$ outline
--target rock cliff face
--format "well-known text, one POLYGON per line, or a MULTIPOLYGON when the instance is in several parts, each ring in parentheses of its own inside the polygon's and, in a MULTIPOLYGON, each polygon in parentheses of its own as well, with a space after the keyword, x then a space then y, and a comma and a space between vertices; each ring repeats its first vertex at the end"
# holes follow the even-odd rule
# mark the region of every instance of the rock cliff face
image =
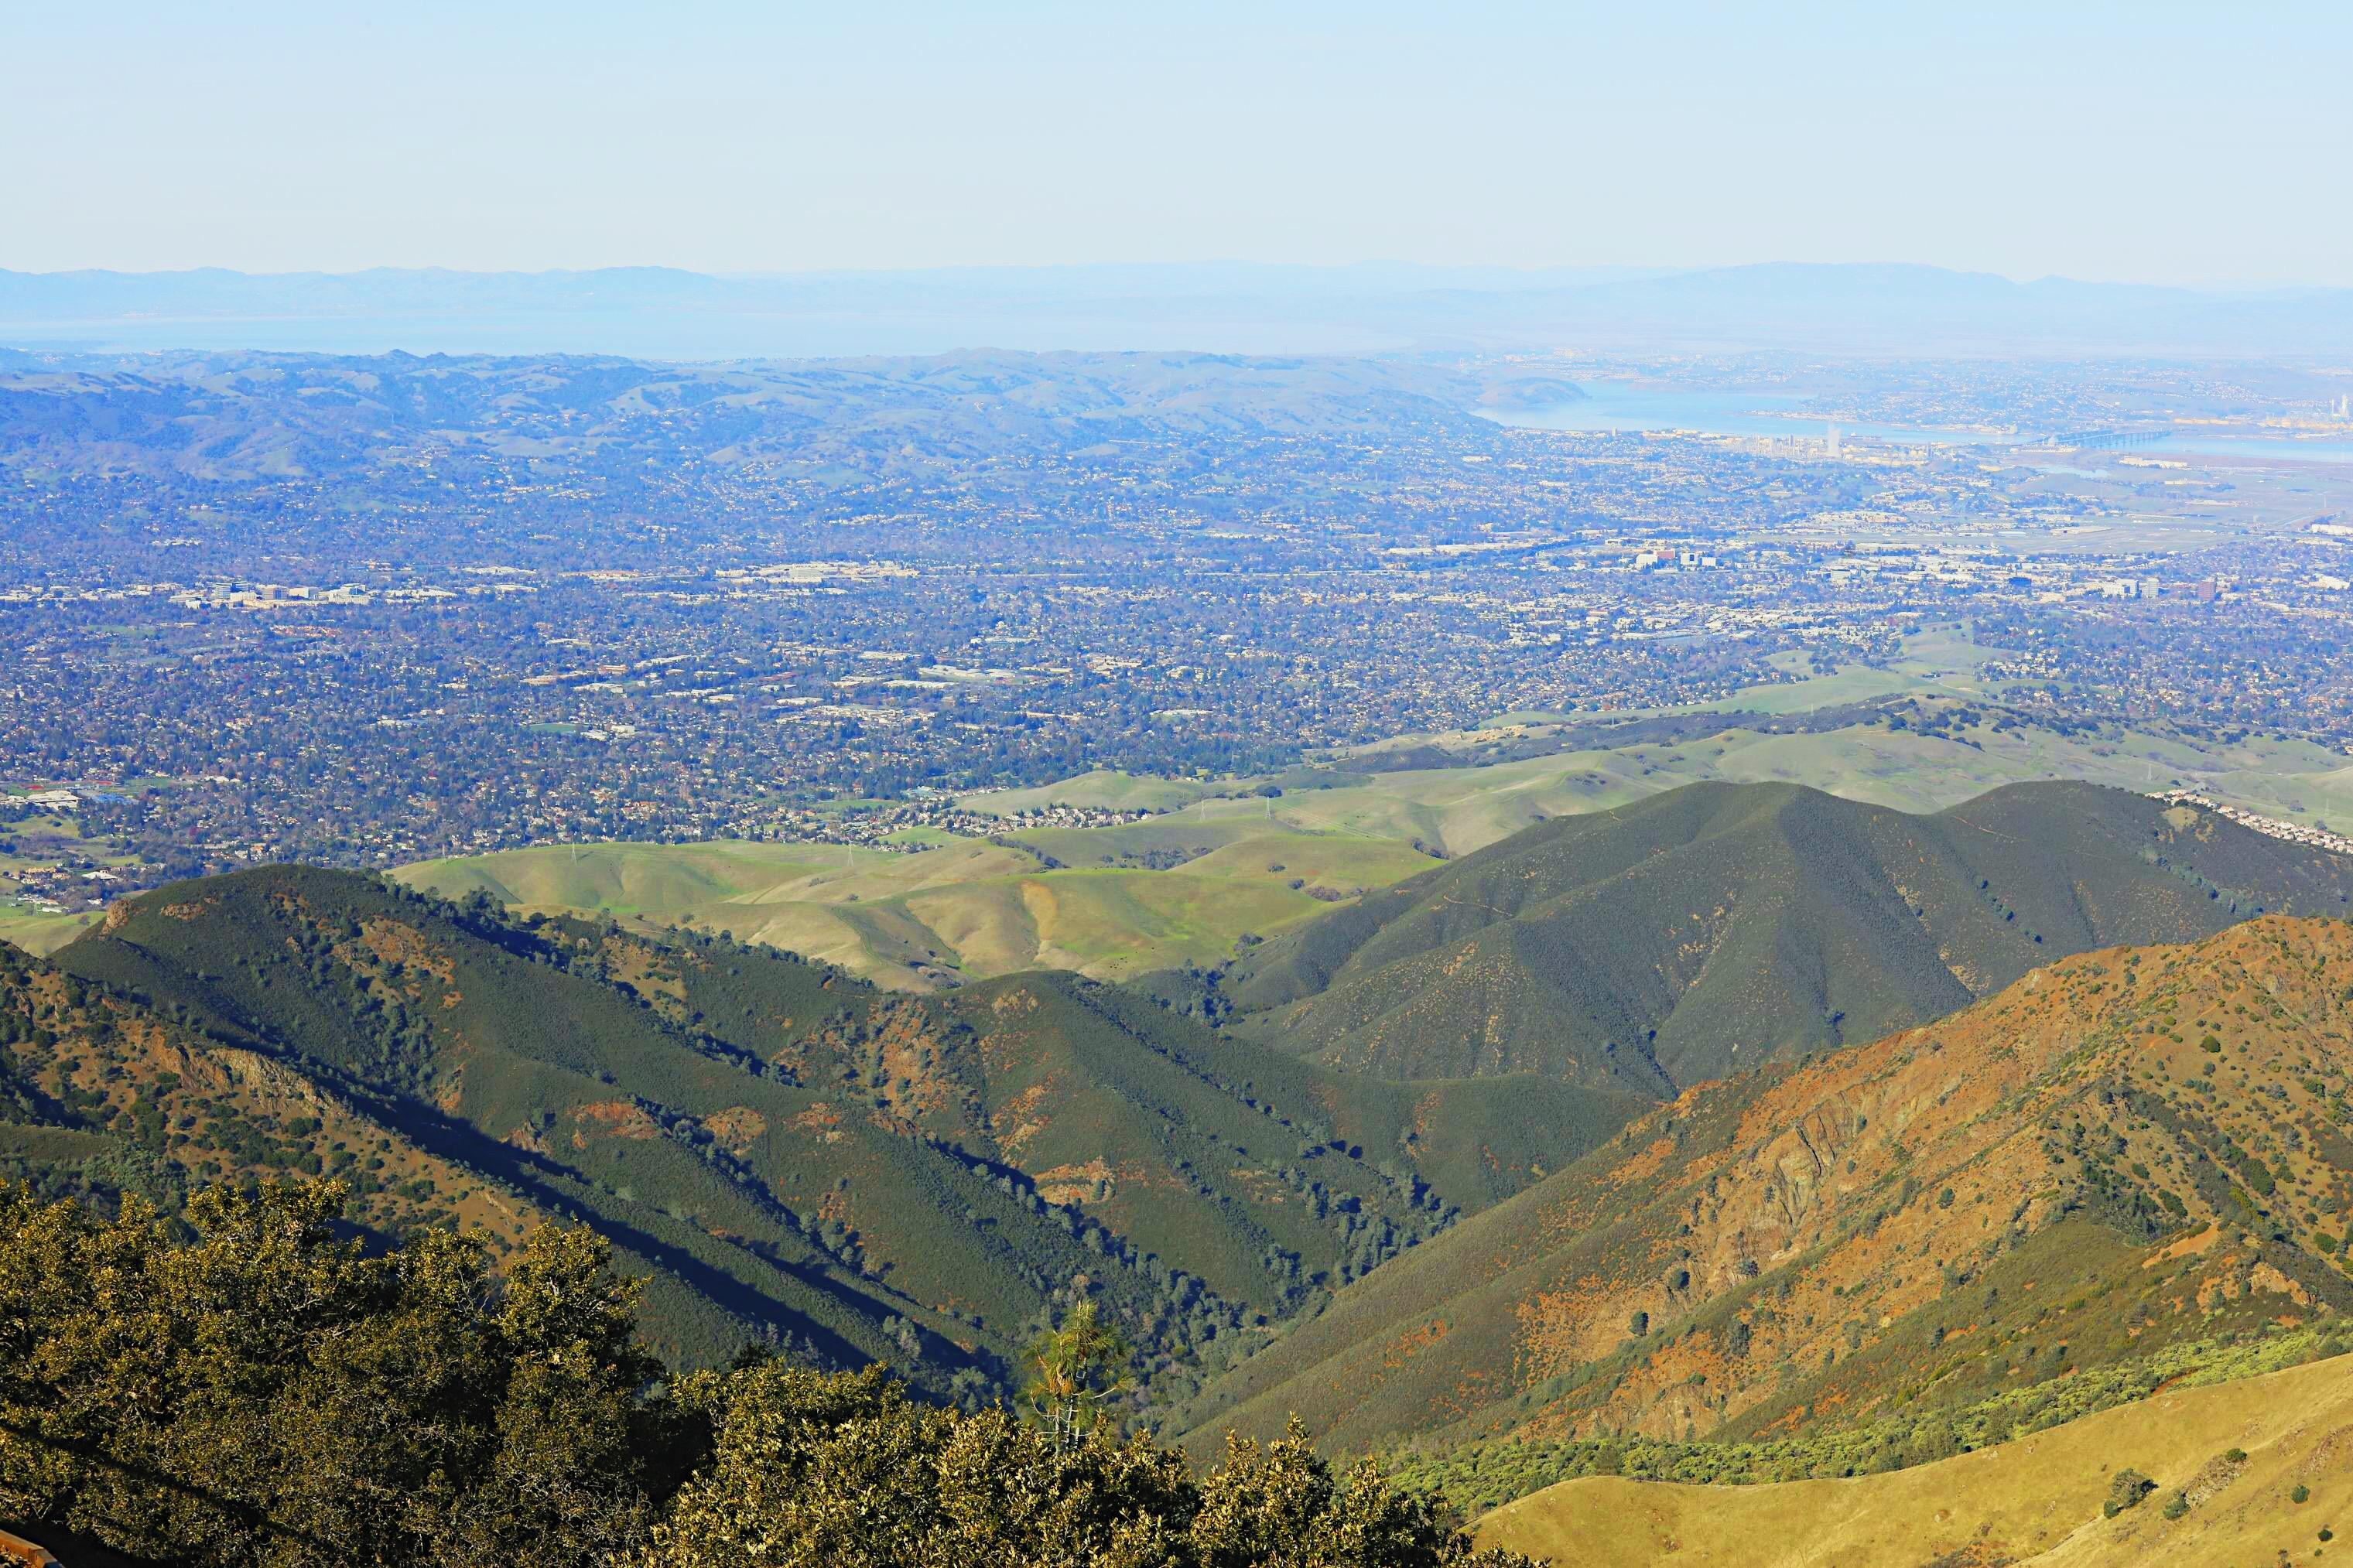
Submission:
POLYGON ((1905 1402, 1957 1403, 2185 1340, 2353 1308, 2345 1243, 2352 1212, 2353 923, 2266 916, 2191 945, 2102 950, 2054 963, 1950 1018, 1855 1048, 1684 1091, 1577 1164, 1423 1247, 1211 1388, 1188 1415, 1199 1431, 1267 1427, 1295 1408, 1345 1444, 1408 1436, 1785 1434, 1856 1419, 1905 1402))

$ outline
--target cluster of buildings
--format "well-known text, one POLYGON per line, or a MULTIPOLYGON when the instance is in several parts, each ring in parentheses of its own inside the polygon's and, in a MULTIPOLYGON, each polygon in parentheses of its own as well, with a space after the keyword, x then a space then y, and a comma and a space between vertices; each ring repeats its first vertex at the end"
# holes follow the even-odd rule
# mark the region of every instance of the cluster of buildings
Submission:
POLYGON ((2189 805, 2203 809, 2267 837, 2346 855, 2353 855, 2353 835, 2341 834, 2322 826, 2302 825, 2259 815, 2219 801, 2196 789, 2181 788, 2158 793, 2156 797, 2169 804, 2189 805))
MULTIPOLYGON (((1969 620, 2043 711, 2141 712, 2325 738, 2353 733, 2346 587, 2353 570, 2353 474, 2294 477, 2035 453, 1661 434, 1590 435, 1383 417, 1157 432, 1065 450, 1029 435, 814 477, 790 447, 738 468, 579 456, 465 468, 454 456, 263 485, 83 490, 43 500, 58 526, 0 561, 0 771, 19 783, 130 776, 170 781, 122 799, 74 798, 82 825, 160 871, 285 857, 374 865, 564 838, 827 836, 880 843, 912 827, 987 830, 953 799, 1106 767, 1191 777, 1274 772, 1306 752, 1473 725, 1504 711, 1678 706, 1844 662, 1886 660, 1918 616, 1969 620), (114 526, 132 500, 156 521, 144 543, 114 526), (39 538, 71 536, 79 549, 41 557, 39 538)), ((1856 422, 2094 428, 2109 416, 2095 395, 2031 368, 1940 365, 1852 401, 1856 422)), ((2227 387, 2167 384, 2165 396, 2221 398, 2227 387)))

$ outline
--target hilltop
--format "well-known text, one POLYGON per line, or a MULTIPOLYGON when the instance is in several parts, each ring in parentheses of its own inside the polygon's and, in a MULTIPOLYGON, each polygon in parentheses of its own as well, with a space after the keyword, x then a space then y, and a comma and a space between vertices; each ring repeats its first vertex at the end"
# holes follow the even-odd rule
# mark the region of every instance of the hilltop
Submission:
POLYGON ((1208 1390, 1185 1415, 1200 1444, 1228 1427, 1269 1430, 1297 1411, 1339 1448, 1398 1440, 1808 1436, 1901 1412, 1910 1420, 2189 1341, 2328 1317, 2353 1306, 2345 1234, 2353 1200, 2353 923, 2266 915, 2192 944, 2101 950, 2041 967, 1955 1016, 1860 1047, 1690 1089, 1575 1165, 1469 1221, 1356 1287, 1208 1390))
POLYGON ((2210 811, 2099 786, 2058 783, 2013 785, 1931 815, 1911 815, 1793 785, 1697 784, 1606 811, 1554 819, 1269 939, 1219 976, 1210 1006, 1228 1010, 1235 1032, 1340 1067, 1404 1078, 1523 1071, 1670 1097, 1682 1087, 1772 1060, 1865 1040, 1954 1012, 2059 956, 2104 945, 2193 940, 2260 912, 2338 913, 2353 906, 2353 860, 2249 831, 2210 811))
POLYGON ((1635 1106, 1553 1083, 1395 1084, 1331 1073, 1228 1039, 1139 999, 1059 973, 1016 976, 940 998, 897 995, 775 950, 692 934, 660 941, 601 921, 501 916, 485 898, 457 905, 356 873, 274 868, 179 884, 116 903, 102 924, 45 962, 13 953, 0 980, 0 1147, 9 1169, 56 1191, 141 1190, 169 1207, 194 1184, 297 1172, 354 1181, 360 1224, 389 1235, 418 1223, 474 1224, 509 1243, 543 1216, 581 1220, 613 1239, 628 1271, 649 1279, 647 1332, 666 1355, 707 1363, 755 1338, 793 1344, 839 1364, 886 1359, 936 1392, 1001 1389, 1022 1341, 1077 1291, 1094 1295, 1161 1374, 1226 1358, 1244 1336, 1567 1163, 1612 1132, 1635 1106))

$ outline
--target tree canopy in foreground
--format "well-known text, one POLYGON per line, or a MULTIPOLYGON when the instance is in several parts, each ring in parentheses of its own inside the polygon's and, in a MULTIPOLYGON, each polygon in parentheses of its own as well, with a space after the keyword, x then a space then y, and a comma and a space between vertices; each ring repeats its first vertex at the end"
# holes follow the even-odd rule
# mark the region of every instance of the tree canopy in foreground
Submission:
POLYGON ((1510 1568, 1527 1560, 1472 1552, 1436 1503, 1393 1489, 1368 1462, 1337 1473, 1298 1429, 1265 1447, 1238 1438, 1207 1475, 1145 1436, 1117 1437, 1104 1423, 1025 1420, 1002 1407, 968 1414, 918 1404, 882 1370, 818 1372, 751 1350, 731 1370, 670 1376, 636 1338, 634 1284, 612 1274, 607 1245, 591 1232, 544 1227, 496 1275, 479 1240, 429 1228, 377 1255, 337 1233, 343 1190, 327 1184, 198 1194, 182 1223, 129 1198, 114 1217, 0 1184, 0 1515, 36 1535, 69 1533, 140 1560, 198 1568, 435 1564, 438 1568, 942 1568, 984 1562, 1017 1568, 1510 1568))

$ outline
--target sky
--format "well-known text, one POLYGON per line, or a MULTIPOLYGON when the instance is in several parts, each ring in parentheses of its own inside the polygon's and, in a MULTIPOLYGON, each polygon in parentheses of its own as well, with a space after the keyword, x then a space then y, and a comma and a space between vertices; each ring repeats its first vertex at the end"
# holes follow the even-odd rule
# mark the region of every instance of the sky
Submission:
POLYGON ((2209 285, 2352 284, 2353 7, 2335 5, 1613 5, 1172 3, 597 4, 66 3, 15 0, 1 5, 0 268, 344 271, 377 266, 521 269, 656 264, 721 272, 1230 259, 1323 265, 1377 260, 1519 267, 1701 267, 1761 261, 1914 261, 2009 275, 2209 285))

